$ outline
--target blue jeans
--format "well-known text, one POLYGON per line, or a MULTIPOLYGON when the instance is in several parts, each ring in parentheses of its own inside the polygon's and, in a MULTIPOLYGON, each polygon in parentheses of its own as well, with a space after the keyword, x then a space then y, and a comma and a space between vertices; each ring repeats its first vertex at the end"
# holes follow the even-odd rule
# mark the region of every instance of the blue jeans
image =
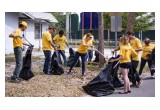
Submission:
POLYGON ((70 72, 74 66, 77 62, 79 58, 79 56, 81 56, 82 66, 82 76, 84 76, 85 68, 86 58, 86 54, 82 54, 78 52, 77 53, 76 51, 74 60, 70 67, 70 71, 69 69, 70 72))
POLYGON ((63 50, 57 50, 58 54, 58 61, 61 65, 62 63, 60 55, 63 57, 64 63, 65 64, 66 64, 66 60, 65 51, 63 50))
POLYGON ((22 54, 22 48, 20 47, 15 47, 14 50, 15 59, 16 63, 15 70, 14 70, 12 78, 14 79, 19 78, 19 76, 22 66, 23 61, 22 54))
POLYGON ((93 50, 88 50, 87 52, 86 59, 87 62, 87 58, 89 62, 91 62, 93 57, 93 50))
POLYGON ((43 50, 45 57, 45 59, 43 71, 45 74, 49 74, 50 70, 51 60, 51 51, 49 50, 43 50))

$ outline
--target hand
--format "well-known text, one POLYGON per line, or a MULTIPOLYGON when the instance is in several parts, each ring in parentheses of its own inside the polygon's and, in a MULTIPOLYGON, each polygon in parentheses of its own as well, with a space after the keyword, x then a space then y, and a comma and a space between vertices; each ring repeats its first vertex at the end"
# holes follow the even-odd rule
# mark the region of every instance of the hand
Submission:
POLYGON ((68 48, 72 48, 69 46, 68 44, 68 48))
POLYGON ((24 34, 23 33, 20 37, 20 38, 24 38, 24 34))
POLYGON ((14 38, 14 33, 12 33, 8 36, 11 38, 14 38))

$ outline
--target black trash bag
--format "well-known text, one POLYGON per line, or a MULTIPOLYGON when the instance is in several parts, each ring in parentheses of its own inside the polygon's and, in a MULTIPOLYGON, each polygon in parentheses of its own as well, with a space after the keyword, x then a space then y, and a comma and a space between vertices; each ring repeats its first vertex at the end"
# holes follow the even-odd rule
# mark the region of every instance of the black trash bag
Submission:
POLYGON ((139 74, 133 64, 131 62, 131 68, 130 66, 128 76, 129 80, 133 83, 131 84, 135 84, 136 86, 136 80, 137 82, 136 78, 137 79, 136 77, 140 77, 137 75, 139 74))
POLYGON ((97 76, 92 80, 85 86, 82 87, 86 93, 90 95, 99 97, 101 96, 105 96, 113 93, 114 91, 114 87, 112 83, 111 82, 111 74, 110 74, 112 70, 113 63, 109 63, 98 75, 99 76, 97 76))
POLYGON ((25 57, 23 57, 23 65, 21 70, 20 73, 19 77, 25 80, 27 80, 31 79, 34 75, 31 69, 32 68, 31 63, 32 65, 32 58, 31 60, 33 47, 31 46, 29 46, 26 52, 25 57))
POLYGON ((95 60, 92 62, 99 62, 99 53, 95 51, 95 60))
POLYGON ((150 62, 151 66, 150 64, 151 73, 154 74, 155 72, 155 48, 154 48, 151 53, 152 54, 148 54, 147 56, 148 58, 148 62, 150 62))
MULTIPOLYGON (((75 56, 75 51, 71 48, 69 48, 69 53, 70 57, 69 55, 67 62, 67 66, 71 66, 72 62, 73 63, 75 56)), ((79 59, 75 65, 76 67, 80 67, 80 61, 79 59)))
MULTIPOLYGON (((100 96, 104 96, 112 94, 114 91, 115 90, 114 87, 122 87, 123 85, 119 79, 117 75, 117 73, 119 66, 119 62, 109 62, 107 66, 106 64, 106 67, 92 80, 85 86, 82 87, 86 93, 90 95, 99 97, 100 96)), ((108 60, 114 59, 116 59, 113 57, 108 60)), ((118 57, 120 56, 115 57, 117 58, 118 57)))
MULTIPOLYGON (((111 76, 111 81, 114 87, 115 88, 122 87, 125 85, 123 84, 122 83, 119 78, 118 75, 118 71, 120 63, 117 61, 115 62, 113 62, 113 64, 111 74, 112 78, 111 76)), ((112 57, 111 59, 115 59, 119 57, 119 54, 116 58, 112 57)))
POLYGON ((58 60, 58 56, 57 53, 58 55, 57 51, 54 51, 54 52, 52 56, 51 65, 51 69, 50 73, 54 75, 60 75, 64 73, 64 70, 60 64, 59 64, 58 60))

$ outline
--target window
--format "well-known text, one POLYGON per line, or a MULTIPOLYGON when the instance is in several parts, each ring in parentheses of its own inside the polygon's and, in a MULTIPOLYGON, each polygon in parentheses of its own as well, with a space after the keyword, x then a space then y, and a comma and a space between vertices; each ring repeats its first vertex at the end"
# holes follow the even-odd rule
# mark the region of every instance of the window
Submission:
POLYGON ((41 36, 41 34, 40 23, 35 23, 35 39, 39 39, 41 36))

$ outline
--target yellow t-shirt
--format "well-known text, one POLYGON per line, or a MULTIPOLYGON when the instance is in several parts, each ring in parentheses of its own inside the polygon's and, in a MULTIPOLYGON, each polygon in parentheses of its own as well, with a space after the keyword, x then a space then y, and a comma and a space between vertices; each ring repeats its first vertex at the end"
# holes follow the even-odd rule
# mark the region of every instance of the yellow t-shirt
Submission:
POLYGON ((149 46, 146 46, 144 43, 143 48, 142 58, 145 58, 143 59, 148 60, 147 56, 149 53, 150 55, 155 46, 154 44, 149 44, 149 46))
POLYGON ((124 59, 119 61, 121 62, 120 63, 132 62, 131 61, 131 55, 136 56, 134 55, 138 55, 137 54, 131 46, 127 45, 121 45, 120 50, 120 55, 124 57, 124 59))
MULTIPOLYGON (((136 49, 142 48, 142 46, 141 41, 137 38, 133 38, 135 39, 131 39, 130 42, 131 47, 135 50, 136 49)), ((132 60, 139 61, 140 61, 140 52, 137 52, 137 56, 133 57, 132 55, 132 60)))
POLYGON ((65 50, 65 43, 68 42, 65 36, 60 37, 59 35, 60 34, 56 35, 53 39, 55 43, 56 44, 60 46, 61 47, 56 49, 58 50, 65 50))
POLYGON ((16 36, 18 36, 14 38, 13 39, 13 44, 14 48, 17 47, 22 47, 23 45, 22 38, 18 37, 21 36, 22 34, 22 32, 19 28, 17 29, 12 33, 16 36))
POLYGON ((49 31, 47 31, 43 33, 42 36, 42 49, 45 50, 52 50, 52 47, 50 43, 48 42, 51 41, 52 43, 51 33, 50 35, 49 31))
MULTIPOLYGON (((80 45, 77 50, 77 52, 82 53, 80 54, 85 54, 87 52, 88 48, 88 46, 84 46, 83 43, 83 41, 81 41, 80 45)), ((85 44, 89 44, 90 40, 88 41, 87 41, 84 39, 85 44)))
MULTIPOLYGON (((94 38, 94 36, 92 34, 92 39, 90 40, 88 44, 92 46, 93 44, 94 41, 95 43, 94 38)), ((89 47, 88 46, 88 50, 91 50, 93 48, 89 47)), ((88 34, 84 35, 83 39, 86 39, 86 35, 88 34)))

